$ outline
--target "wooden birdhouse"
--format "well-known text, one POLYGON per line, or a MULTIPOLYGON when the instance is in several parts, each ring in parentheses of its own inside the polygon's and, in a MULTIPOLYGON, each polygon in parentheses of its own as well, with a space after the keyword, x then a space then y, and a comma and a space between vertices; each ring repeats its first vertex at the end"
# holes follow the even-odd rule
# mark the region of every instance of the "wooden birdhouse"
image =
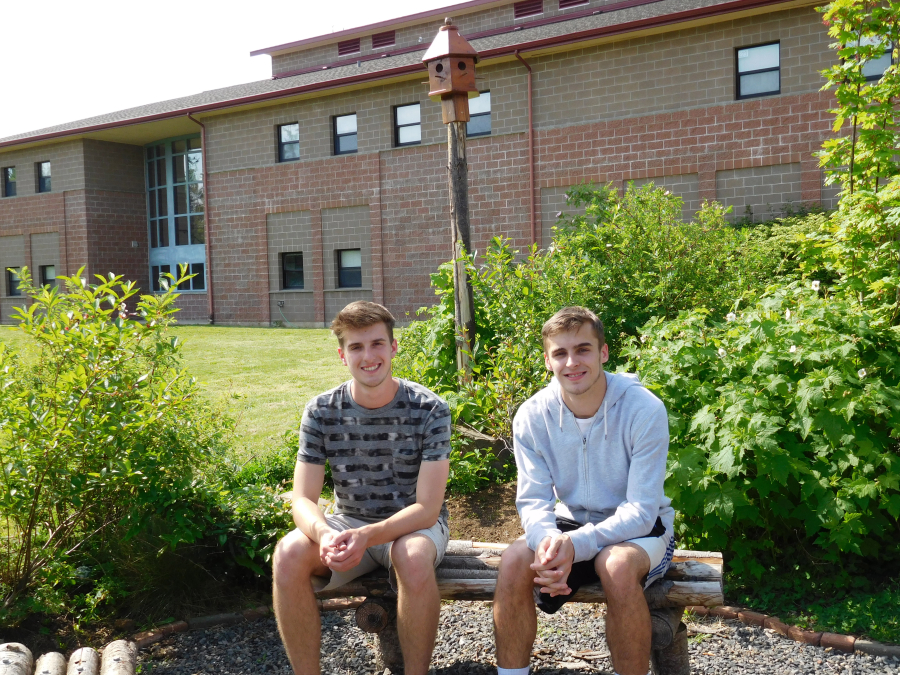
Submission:
POLYGON ((475 65, 478 59, 476 50, 460 35, 458 30, 448 17, 423 57, 423 61, 428 69, 430 90, 429 95, 433 100, 442 100, 443 120, 445 124, 454 121, 469 121, 468 100, 471 92, 478 96, 475 78, 475 65))

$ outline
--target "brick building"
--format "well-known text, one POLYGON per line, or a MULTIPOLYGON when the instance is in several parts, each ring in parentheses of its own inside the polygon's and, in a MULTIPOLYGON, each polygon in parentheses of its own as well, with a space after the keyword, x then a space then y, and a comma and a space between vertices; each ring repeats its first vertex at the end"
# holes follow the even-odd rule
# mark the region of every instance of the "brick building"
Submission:
MULTIPOLYGON (((732 205, 736 215, 763 218, 787 203, 835 201, 812 154, 831 131, 830 94, 820 92, 822 70, 834 59, 820 16, 808 0, 472 0, 460 5, 253 52, 272 56, 272 79, 144 106, 0 140, 0 267, 29 267, 43 282, 85 267, 88 274, 116 272, 151 289, 161 272, 187 262, 198 275, 180 299, 180 320, 242 325, 324 325, 348 300, 371 299, 385 304, 400 317, 433 300, 428 274, 450 256, 445 131, 438 103, 428 100, 422 56, 447 14, 481 55, 468 144, 473 246, 481 250, 494 235, 509 237, 517 247, 546 242, 567 188, 582 182, 655 181, 682 196, 689 214, 706 198, 732 205)), ((7 321, 18 299, 14 274, 3 273, 0 321, 7 321)))

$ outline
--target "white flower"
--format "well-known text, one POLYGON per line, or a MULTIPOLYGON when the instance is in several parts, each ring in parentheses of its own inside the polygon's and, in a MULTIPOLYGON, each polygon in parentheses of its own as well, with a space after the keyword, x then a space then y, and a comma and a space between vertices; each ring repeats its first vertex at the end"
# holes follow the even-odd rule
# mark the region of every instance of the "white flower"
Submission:
POLYGON ((718 350, 718 353, 719 357, 723 358, 725 357, 727 353, 725 349, 720 347, 718 350))
POLYGON ((791 312, 788 308, 785 312, 785 316, 786 320, 790 320, 791 318, 791 312))
POLYGON ((864 379, 866 377, 867 373, 866 369, 864 368, 863 368, 859 370, 857 374, 860 379, 864 379))
POLYGON ((792 391, 792 383, 788 383, 787 386, 787 388, 789 392, 792 391))
POLYGON ((606 244, 606 248, 611 248, 612 246, 612 244, 606 244))
POLYGON ((796 345, 791 345, 789 349, 790 354, 791 353, 795 353, 797 350, 797 349, 796 345))
POLYGON ((820 285, 820 281, 818 280, 813 280, 811 283, 811 289, 814 291, 819 291, 820 285))
POLYGON ((645 343, 647 339, 647 336, 645 335, 641 335, 640 337, 640 341, 641 343, 645 343))
POLYGON ((670 191, 666 190, 664 194, 664 196, 668 196, 672 193, 670 191))
POLYGON ((726 320, 729 322, 735 321, 736 317, 735 313, 731 312, 726 315, 726 320))

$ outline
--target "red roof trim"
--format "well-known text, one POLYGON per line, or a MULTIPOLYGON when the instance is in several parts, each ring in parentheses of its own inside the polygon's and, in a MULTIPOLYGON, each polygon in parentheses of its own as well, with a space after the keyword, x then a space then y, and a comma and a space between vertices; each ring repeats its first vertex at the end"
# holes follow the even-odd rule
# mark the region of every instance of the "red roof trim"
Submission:
MULTIPOLYGON (((312 92, 342 87, 366 81, 374 81, 423 71, 423 66, 417 63, 376 72, 362 74, 296 87, 275 92, 270 92, 158 114, 38 135, 0 143, 0 148, 120 127, 131 126, 166 119, 241 106, 268 100, 275 100, 312 92)), ((480 60, 534 50, 556 45, 561 45, 678 23, 694 19, 717 16, 743 10, 773 5, 784 4, 786 0, 734 0, 726 3, 610 26, 592 29, 479 52, 480 60)), ((633 0, 628 0, 640 4, 644 3, 633 0)))
POLYGON ((332 41, 345 36, 365 34, 381 28, 393 26, 399 23, 415 22, 435 17, 444 17, 453 13, 470 9, 475 9, 483 5, 498 4, 498 0, 469 0, 471 1, 404 16, 337 32, 256 50, 250 52, 251 56, 266 54, 332 41))

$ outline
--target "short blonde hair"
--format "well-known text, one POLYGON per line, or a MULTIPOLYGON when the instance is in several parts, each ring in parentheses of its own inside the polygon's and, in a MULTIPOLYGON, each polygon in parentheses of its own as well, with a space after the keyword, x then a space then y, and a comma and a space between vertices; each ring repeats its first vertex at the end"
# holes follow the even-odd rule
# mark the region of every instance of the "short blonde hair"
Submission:
POLYGON ((578 331, 585 324, 590 324, 598 340, 598 347, 602 347, 605 343, 605 334, 602 322, 596 314, 590 310, 579 306, 570 306, 560 310, 544 323, 541 333, 545 346, 547 339, 560 333, 566 333, 578 331))
POLYGON ((337 315, 332 322, 330 328, 338 340, 340 346, 343 347, 344 334, 348 330, 360 330, 381 323, 385 324, 390 341, 394 341, 393 330, 396 318, 382 305, 367 301, 355 301, 344 307, 337 315))

